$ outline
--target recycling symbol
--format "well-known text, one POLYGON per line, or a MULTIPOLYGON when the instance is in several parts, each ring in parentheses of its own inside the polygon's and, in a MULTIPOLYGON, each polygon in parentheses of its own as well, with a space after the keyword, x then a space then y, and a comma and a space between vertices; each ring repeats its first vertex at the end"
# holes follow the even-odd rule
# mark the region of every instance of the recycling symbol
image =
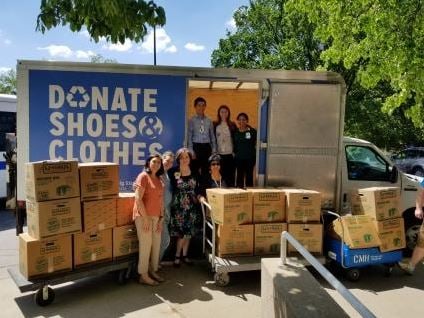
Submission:
POLYGON ((142 135, 149 138, 150 139, 156 139, 162 133, 163 129, 163 125, 160 119, 156 116, 153 116, 149 115, 144 117, 143 117, 141 121, 140 122, 140 130, 142 135))
POLYGON ((68 93, 66 97, 66 99, 70 107, 78 107, 82 108, 86 107, 90 99, 90 98, 84 87, 80 86, 72 86, 68 93), (80 97, 76 99, 76 97, 75 99, 77 92, 80 97))

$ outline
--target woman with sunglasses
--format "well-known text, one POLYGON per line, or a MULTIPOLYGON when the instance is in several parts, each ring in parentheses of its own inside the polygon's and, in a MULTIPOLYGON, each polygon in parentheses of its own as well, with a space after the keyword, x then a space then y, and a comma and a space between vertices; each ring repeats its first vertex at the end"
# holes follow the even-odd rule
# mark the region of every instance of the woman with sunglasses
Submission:
POLYGON ((198 198, 200 202, 204 202, 206 195, 206 189, 213 188, 226 188, 227 186, 226 182, 221 174, 221 156, 216 154, 213 155, 208 158, 209 168, 209 172, 207 176, 202 179, 200 186, 200 194, 198 198))

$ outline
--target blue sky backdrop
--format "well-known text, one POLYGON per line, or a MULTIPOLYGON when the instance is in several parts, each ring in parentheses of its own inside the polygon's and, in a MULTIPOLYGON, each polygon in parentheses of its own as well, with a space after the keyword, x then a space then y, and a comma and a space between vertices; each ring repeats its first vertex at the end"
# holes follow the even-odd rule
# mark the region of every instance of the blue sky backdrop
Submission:
MULTIPOLYGON (((44 34, 35 31, 37 16, 39 12, 40 1, 32 0, 4 0, 0 13, 0 72, 16 67, 16 61, 20 59, 41 60, 58 60, 88 62, 91 56, 99 54, 106 58, 116 59, 118 63, 139 64, 153 64, 153 35, 150 31, 141 44, 129 41, 122 45, 115 45, 102 41, 96 43, 90 39, 87 30, 76 33, 71 32, 67 26, 54 28, 44 34)), ((193 66, 210 67, 210 59, 212 51, 217 48, 219 39, 225 37, 226 30, 234 31, 233 12, 242 5, 248 5, 249 0, 218 0, 214 1, 190 0, 156 0, 157 4, 163 6, 166 12, 167 22, 164 28, 157 30, 157 65, 193 66)))

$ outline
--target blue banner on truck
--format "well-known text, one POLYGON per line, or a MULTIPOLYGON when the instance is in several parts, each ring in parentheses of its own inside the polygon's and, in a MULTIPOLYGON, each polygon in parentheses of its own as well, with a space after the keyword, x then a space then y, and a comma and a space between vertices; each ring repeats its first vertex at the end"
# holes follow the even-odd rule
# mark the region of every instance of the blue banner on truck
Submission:
POLYGON ((175 150, 183 145, 185 128, 186 78, 182 76, 128 74, 115 73, 62 71, 31 70, 29 74, 29 114, 30 118, 29 133, 29 161, 68 159, 83 162, 104 161, 120 163, 120 187, 123 192, 132 191, 132 184, 150 154, 161 153, 167 150, 175 150))

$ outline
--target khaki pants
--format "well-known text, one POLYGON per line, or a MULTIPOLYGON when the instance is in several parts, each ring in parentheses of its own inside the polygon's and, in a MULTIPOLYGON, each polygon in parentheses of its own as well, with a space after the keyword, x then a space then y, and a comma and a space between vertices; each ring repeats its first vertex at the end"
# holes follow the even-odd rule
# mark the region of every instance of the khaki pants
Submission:
POLYGON ((157 232, 156 229, 157 229, 158 217, 153 217, 147 216, 143 218, 139 217, 135 218, 135 224, 137 229, 137 233, 139 241, 139 251, 138 274, 146 274, 149 270, 155 272, 158 270, 159 257, 161 241, 161 232, 157 232), (149 222, 149 230, 144 232, 143 228, 143 222, 149 222))

